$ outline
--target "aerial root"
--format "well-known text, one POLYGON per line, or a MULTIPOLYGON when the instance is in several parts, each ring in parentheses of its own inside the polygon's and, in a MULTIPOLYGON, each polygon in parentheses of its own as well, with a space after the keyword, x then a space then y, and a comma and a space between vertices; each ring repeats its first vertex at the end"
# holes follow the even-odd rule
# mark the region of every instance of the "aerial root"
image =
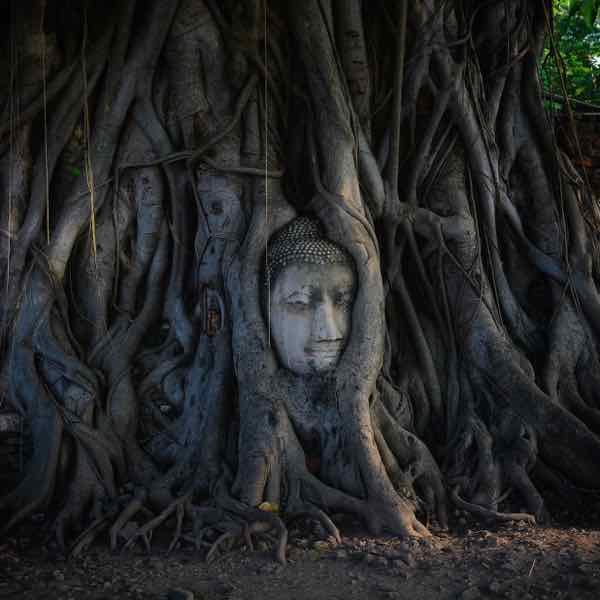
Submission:
POLYGON ((459 486, 454 486, 451 492, 451 498, 455 505, 462 509, 482 517, 486 519, 504 522, 511 521, 524 521, 533 525, 536 525, 536 517, 528 513, 506 513, 492 510, 467 501, 461 498, 459 494, 459 486))
POLYGON ((172 539, 167 551, 167 554, 170 554, 175 548, 181 539, 183 523, 185 514, 185 509, 184 504, 178 503, 176 507, 176 524, 175 531, 173 535, 172 539))
POLYGON ((72 545, 69 554, 69 558, 76 558, 80 556, 109 525, 111 517, 107 515, 95 520, 85 531, 81 533, 72 545))
POLYGON ((239 538, 239 533, 232 529, 226 531, 220 535, 217 539, 211 546, 206 556, 206 561, 209 565, 214 561, 218 553, 220 547, 225 546, 226 542, 233 541, 239 538))
POLYGON ((212 546, 212 544, 204 540, 203 538, 205 534, 210 528, 206 528, 198 535, 182 534, 180 539, 194 546, 195 550, 198 551, 203 547, 210 549, 212 546))
POLYGON ((154 530, 164 523, 174 513, 176 513, 177 522, 176 529, 169 548, 168 552, 172 551, 181 536, 182 523, 185 512, 186 505, 190 502, 191 494, 188 493, 183 495, 175 500, 159 514, 137 530, 127 541, 121 550, 126 551, 137 541, 141 539, 148 553, 151 549, 151 541, 154 530))
POLYGON ((244 540, 246 544, 250 551, 254 551, 254 544, 253 544, 251 532, 248 523, 244 523, 243 532, 244 540))
POLYGON ((281 565, 286 563, 286 552, 287 546, 288 532, 283 522, 278 516, 259 509, 249 509, 247 520, 240 522, 237 519, 226 524, 221 524, 217 529, 225 530, 212 545, 206 557, 206 562, 210 563, 214 561, 218 553, 219 549, 229 543, 235 543, 235 541, 243 541, 251 551, 255 548, 252 540, 252 534, 266 533, 275 530, 278 535, 275 540, 274 557, 281 565))
POLYGON ((118 540, 124 527, 137 513, 143 509, 143 493, 138 492, 131 500, 120 514, 111 528, 109 533, 110 539, 110 547, 112 552, 116 552, 118 547, 118 540))
POLYGON ((516 490, 524 500, 526 505, 535 517, 538 522, 543 522, 548 520, 548 516, 543 499, 541 495, 536 488, 531 479, 524 469, 517 466, 513 468, 510 474, 510 481, 516 490))
POLYGON ((334 539, 336 544, 341 544, 342 542, 340 531, 327 514, 319 508, 309 503, 300 501, 288 509, 288 513, 289 517, 288 522, 301 518, 309 518, 321 525, 328 535, 330 537, 334 539))

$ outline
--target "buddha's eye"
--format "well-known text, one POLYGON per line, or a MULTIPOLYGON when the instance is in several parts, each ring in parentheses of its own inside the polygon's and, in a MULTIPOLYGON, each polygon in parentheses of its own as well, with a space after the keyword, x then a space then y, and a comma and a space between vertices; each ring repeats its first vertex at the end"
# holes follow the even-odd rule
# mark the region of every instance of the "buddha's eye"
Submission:
POLYGON ((352 303, 353 296, 351 292, 342 291, 344 292, 339 292, 335 294, 334 299, 334 304, 340 308, 349 309, 352 303))
POLYGON ((286 306, 292 309, 297 310, 303 310, 307 309, 310 305, 310 301, 308 299, 304 299, 294 298, 286 301, 286 306))

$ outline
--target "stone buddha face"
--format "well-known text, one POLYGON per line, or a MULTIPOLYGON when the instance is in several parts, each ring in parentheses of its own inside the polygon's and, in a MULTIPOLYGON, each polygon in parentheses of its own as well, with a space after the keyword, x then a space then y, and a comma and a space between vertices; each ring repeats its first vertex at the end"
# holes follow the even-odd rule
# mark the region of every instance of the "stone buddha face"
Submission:
POLYGON ((345 251, 322 236, 318 222, 307 217, 298 217, 274 237, 268 257, 270 276, 270 325, 272 342, 282 365, 299 375, 307 375, 325 373, 336 366, 345 347, 351 328, 351 317, 356 285, 354 268, 350 257, 345 251))

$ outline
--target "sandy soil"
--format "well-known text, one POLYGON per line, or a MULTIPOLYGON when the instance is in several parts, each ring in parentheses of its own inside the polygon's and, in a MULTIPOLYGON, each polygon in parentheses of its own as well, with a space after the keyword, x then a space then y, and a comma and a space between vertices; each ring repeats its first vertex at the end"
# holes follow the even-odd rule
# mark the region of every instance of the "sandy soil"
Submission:
POLYGON ((392 538, 370 538, 353 523, 340 523, 344 542, 336 547, 319 539, 318 532, 293 532, 288 550, 288 564, 283 566, 274 562, 269 541, 258 541, 254 550, 240 546, 220 555, 213 564, 207 565, 202 555, 183 546, 167 557, 160 549, 167 541, 155 540, 153 554, 148 556, 139 548, 120 554, 111 554, 103 543, 94 547, 81 559, 67 561, 26 538, 4 540, 0 545, 0 599, 14 598, 109 599, 128 598, 174 600, 306 600, 311 599, 370 600, 399 599, 418 600, 436 598, 446 599, 507 598, 600 599, 600 522, 581 525, 574 522, 536 528, 521 523, 487 527, 461 513, 456 513, 449 532, 435 532, 431 540, 408 543, 392 538))

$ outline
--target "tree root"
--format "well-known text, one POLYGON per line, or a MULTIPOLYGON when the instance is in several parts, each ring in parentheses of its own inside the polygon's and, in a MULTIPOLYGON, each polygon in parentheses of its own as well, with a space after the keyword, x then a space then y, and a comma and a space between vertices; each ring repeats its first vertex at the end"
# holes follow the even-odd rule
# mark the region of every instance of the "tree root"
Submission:
POLYGON ((286 556, 287 540, 288 534, 287 529, 279 517, 265 511, 258 511, 265 514, 257 515, 255 519, 250 518, 250 514, 256 512, 250 509, 248 519, 243 522, 235 520, 229 523, 217 526, 217 529, 226 528, 226 529, 211 546, 206 556, 206 562, 210 564, 215 561, 219 550, 226 544, 237 540, 245 543, 252 550, 254 546, 252 539, 253 534, 267 533, 273 529, 277 530, 278 536, 275 543, 274 554, 275 560, 281 564, 286 564, 286 556), (270 515, 266 519, 264 515, 270 515))
POLYGON ((467 501, 461 498, 459 494, 459 486, 455 486, 451 492, 451 497, 456 506, 471 513, 482 517, 486 519, 504 522, 511 521, 524 521, 534 525, 536 524, 536 518, 532 515, 528 513, 506 513, 495 511, 467 501))
POLYGON ((110 514, 97 519, 83 532, 76 538, 69 551, 69 557, 74 558, 81 556, 90 545, 109 527, 111 519, 110 514))
POLYGON ((425 502, 426 510, 435 513, 441 527, 446 528, 448 523, 445 492, 442 475, 436 462, 426 445, 414 434, 400 426, 389 411, 384 398, 377 397, 373 402, 371 408, 375 423, 375 438, 388 473, 398 489, 404 489, 406 494, 415 496, 412 486, 416 486, 425 502))
POLYGON ((185 494, 174 501, 159 514, 143 526, 133 535, 126 542, 122 549, 124 551, 128 549, 137 541, 142 540, 147 551, 150 552, 150 543, 153 531, 164 523, 170 517, 175 513, 177 520, 176 529, 168 551, 169 552, 173 549, 180 538, 183 518, 186 505, 190 500, 190 494, 185 494))
POLYGON ((147 495, 143 488, 138 488, 134 496, 124 509, 119 515, 115 523, 111 526, 109 534, 110 538, 110 545, 111 551, 115 552, 117 551, 119 535, 125 526, 137 513, 143 509, 143 503, 147 495))
MULTIPOLYGON (((123 552, 129 549, 137 542, 141 542, 148 553, 151 551, 151 543, 154 531, 165 523, 171 517, 175 516, 175 528, 167 550, 167 554, 173 551, 182 540, 193 544, 198 551, 202 547, 208 547, 206 562, 213 562, 224 547, 236 541, 245 542, 249 548, 253 549, 252 535, 276 531, 277 537, 274 553, 275 559, 284 565, 286 561, 285 556, 288 536, 287 529, 280 517, 275 514, 257 508, 245 507, 233 499, 226 503, 233 512, 211 506, 192 506, 191 501, 192 494, 188 493, 171 502, 167 507, 127 538, 121 550, 123 552), (184 533, 184 522, 187 515, 193 523, 192 534, 184 533), (211 543, 205 541, 204 536, 211 531, 219 531, 220 535, 211 543)), ((123 511, 111 529, 111 544, 116 544, 117 539, 126 523, 142 506, 139 498, 135 498, 123 511)), ((93 523, 91 535, 97 535, 99 524, 93 523)))
POLYGON ((342 538, 339 530, 328 515, 324 511, 308 502, 297 501, 292 505, 286 506, 286 519, 288 523, 301 518, 308 518, 320 524, 328 535, 338 544, 342 544, 342 538))

